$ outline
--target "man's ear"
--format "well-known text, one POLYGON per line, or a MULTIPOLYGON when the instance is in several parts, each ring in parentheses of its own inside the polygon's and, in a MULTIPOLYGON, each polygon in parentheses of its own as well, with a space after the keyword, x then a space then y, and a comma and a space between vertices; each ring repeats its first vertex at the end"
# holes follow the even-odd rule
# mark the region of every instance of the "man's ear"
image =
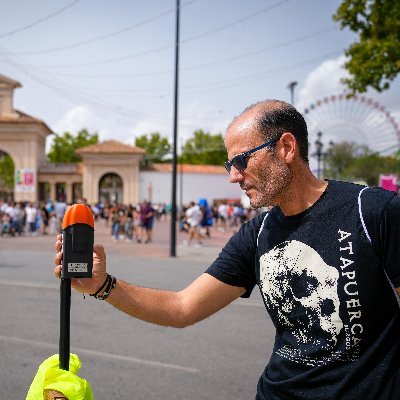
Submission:
POLYGON ((295 158, 295 156, 298 151, 297 146, 297 142, 293 134, 289 132, 284 132, 277 143, 277 151, 282 160, 284 161, 288 164, 292 163, 295 158))

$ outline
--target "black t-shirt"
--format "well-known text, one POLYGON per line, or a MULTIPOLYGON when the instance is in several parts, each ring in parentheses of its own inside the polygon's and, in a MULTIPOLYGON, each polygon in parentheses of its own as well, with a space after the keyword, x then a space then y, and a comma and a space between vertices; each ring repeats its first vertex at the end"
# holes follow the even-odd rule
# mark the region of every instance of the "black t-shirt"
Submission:
POLYGON ((400 199, 393 192, 336 181, 328 181, 328 188, 314 205, 300 214, 287 217, 276 207, 246 223, 228 242, 216 260, 206 272, 225 283, 246 288, 244 297, 248 297, 255 285, 259 286, 266 308, 276 328, 276 333, 273 354, 258 383, 256 399, 400 399, 400 308, 393 287, 400 287, 400 249, 397 241, 400 236, 400 199))

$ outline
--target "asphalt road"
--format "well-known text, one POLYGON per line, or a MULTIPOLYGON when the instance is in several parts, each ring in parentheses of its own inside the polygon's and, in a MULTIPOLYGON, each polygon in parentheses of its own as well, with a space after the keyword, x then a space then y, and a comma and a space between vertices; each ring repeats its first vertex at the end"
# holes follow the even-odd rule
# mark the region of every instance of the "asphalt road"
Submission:
MULTIPOLYGON (((73 293, 71 311, 71 352, 78 354, 83 364, 79 374, 91 383, 96 400, 125 399, 144 400, 161 399, 166 400, 181 399, 205 400, 254 399, 257 381, 266 364, 273 346, 274 330, 264 308, 257 287, 250 299, 239 299, 217 314, 194 326, 183 329, 165 328, 141 322, 123 314, 104 302, 73 293)), ((0 292, 1 296, 0 319, 0 400, 13 400, 24 399, 39 365, 44 359, 58 352, 59 330, 59 281, 53 277, 53 237, 31 238, 0 238, 0 292)), ((110 244, 108 253, 108 270, 118 278, 145 286, 176 290, 181 289, 206 269, 220 249, 210 244, 202 249, 185 248, 178 246, 178 258, 146 255, 137 256, 110 244)))

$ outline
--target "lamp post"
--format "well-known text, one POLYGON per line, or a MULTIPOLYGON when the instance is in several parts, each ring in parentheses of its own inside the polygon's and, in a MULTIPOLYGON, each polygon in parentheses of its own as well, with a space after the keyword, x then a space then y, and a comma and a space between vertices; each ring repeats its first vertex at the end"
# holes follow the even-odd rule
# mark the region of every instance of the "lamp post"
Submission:
POLYGON ((174 93, 174 112, 173 135, 173 151, 172 174, 172 185, 171 208, 171 226, 170 249, 170 257, 176 257, 176 232, 177 210, 176 194, 177 168, 177 141, 178 119, 178 98, 179 64, 179 45, 180 11, 180 0, 176 0, 176 26, 175 49, 175 70, 174 93))
POLYGON ((317 134, 317 140, 315 141, 316 151, 315 155, 317 156, 318 167, 317 168, 317 174, 318 180, 321 176, 321 163, 323 155, 323 144, 321 140, 322 136, 322 132, 319 131, 317 134))
POLYGON ((293 81, 288 84, 288 89, 290 90, 291 96, 291 103, 293 106, 294 102, 294 91, 295 87, 298 83, 297 81, 293 81))

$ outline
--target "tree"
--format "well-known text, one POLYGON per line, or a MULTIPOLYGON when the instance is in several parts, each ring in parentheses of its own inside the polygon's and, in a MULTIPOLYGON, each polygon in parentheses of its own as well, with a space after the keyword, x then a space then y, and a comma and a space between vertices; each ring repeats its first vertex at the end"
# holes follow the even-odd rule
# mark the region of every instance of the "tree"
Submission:
POLYGON ((222 134, 213 135, 209 133, 206 133, 202 130, 198 130, 194 132, 194 137, 186 141, 183 147, 182 154, 179 161, 183 163, 194 164, 222 165, 227 158, 227 153, 225 148, 222 134))
POLYGON ((90 134, 86 128, 84 128, 78 132, 77 137, 68 132, 66 132, 62 135, 55 134, 54 140, 51 146, 50 152, 47 155, 49 162, 78 162, 82 159, 74 152, 78 149, 92 144, 96 144, 99 142, 98 133, 90 134))
POLYGON ((15 169, 13 160, 8 154, 2 153, 0 155, 0 193, 4 192, 9 193, 14 190, 14 173, 15 169))
POLYGON ((367 146, 354 143, 344 142, 331 145, 325 155, 324 160, 324 176, 328 178, 338 179, 350 181, 361 180, 365 181, 369 185, 378 185, 379 181, 379 175, 383 173, 389 173, 400 174, 400 160, 397 156, 391 157, 385 157, 375 153, 371 152, 367 146))
POLYGON ((342 29, 346 27, 359 34, 359 40, 354 43, 345 51, 349 59, 344 66, 350 72, 350 77, 343 80, 352 93, 358 93, 366 92, 369 86, 380 92, 389 88, 390 84, 400 71, 400 0, 343 0, 333 18, 340 23, 342 29))
POLYGON ((324 172, 324 176, 335 179, 343 178, 346 170, 354 161, 357 157, 370 153, 367 147, 358 145, 353 142, 345 142, 331 144, 324 156, 323 163, 324 172))
POLYGON ((137 146, 145 149, 147 154, 147 159, 151 162, 155 163, 164 162, 169 162, 171 157, 171 145, 167 137, 161 137, 160 133, 154 132, 149 135, 144 135, 140 136, 135 139, 135 146, 137 146))
POLYGON ((383 157, 376 154, 371 154, 363 156, 357 158, 348 166, 344 172, 348 176, 352 176, 361 178, 366 181, 368 185, 374 186, 378 185, 379 181, 379 175, 385 173, 389 173, 400 174, 400 161, 395 158, 391 157, 383 157))

